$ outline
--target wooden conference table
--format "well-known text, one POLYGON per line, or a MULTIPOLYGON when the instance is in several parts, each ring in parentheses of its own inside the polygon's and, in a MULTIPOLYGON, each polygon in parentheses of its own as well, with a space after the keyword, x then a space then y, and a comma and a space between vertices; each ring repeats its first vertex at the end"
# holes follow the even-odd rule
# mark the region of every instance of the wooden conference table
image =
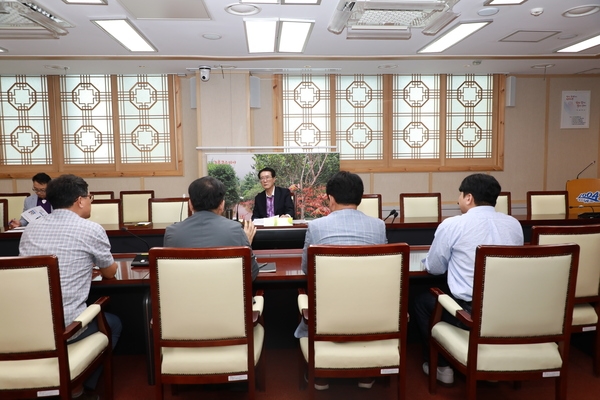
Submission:
MULTIPOLYGON (((165 229, 169 224, 151 224, 147 226, 119 225, 104 225, 111 244, 111 252, 116 253, 133 253, 146 252, 150 247, 162 247, 165 229)), ((388 242, 393 243, 405 242, 411 245, 430 245, 433 239, 435 231, 442 219, 420 218, 407 219, 403 220, 386 221, 386 227, 388 242)), ((307 224, 296 224, 289 227, 259 227, 252 244, 253 250, 294 249, 299 249, 303 247, 307 224)), ((576 214, 570 214, 566 216, 550 215, 540 215, 529 218, 524 215, 514 216, 521 223, 526 243, 530 240, 531 227, 535 225, 576 225, 600 223, 600 219, 578 219, 576 214)), ((17 255, 21 232, 9 232, 0 234, 0 256, 12 256, 17 255)))

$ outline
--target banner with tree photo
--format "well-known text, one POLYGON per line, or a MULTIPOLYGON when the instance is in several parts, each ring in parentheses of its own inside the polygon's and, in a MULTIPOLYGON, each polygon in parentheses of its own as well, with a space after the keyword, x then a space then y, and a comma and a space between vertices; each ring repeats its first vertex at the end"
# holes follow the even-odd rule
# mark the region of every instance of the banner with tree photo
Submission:
POLYGON ((318 218, 329 214, 329 210, 325 192, 326 183, 330 177, 339 171, 339 153, 301 153, 235 154, 228 153, 224 154, 207 154, 207 160, 208 174, 222 181, 227 188, 226 199, 226 209, 232 209, 234 217, 251 219, 255 196, 263 190, 258 177, 258 171, 265 167, 273 168, 276 172, 276 186, 289 188, 293 195, 296 208, 295 218, 301 220, 318 218))

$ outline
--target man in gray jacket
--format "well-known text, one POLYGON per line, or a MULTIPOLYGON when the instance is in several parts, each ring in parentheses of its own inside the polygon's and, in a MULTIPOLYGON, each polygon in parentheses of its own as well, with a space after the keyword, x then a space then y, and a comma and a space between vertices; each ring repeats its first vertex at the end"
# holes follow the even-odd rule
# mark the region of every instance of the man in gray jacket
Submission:
MULTIPOLYGON (((52 208, 51 204, 46 198, 46 188, 51 179, 51 177, 45 173, 38 173, 32 177, 33 186, 32 187, 33 194, 25 198, 24 203, 23 212, 40 205, 47 213, 52 213, 52 208)), ((16 219, 12 219, 9 224, 11 229, 21 226, 25 226, 29 223, 24 218, 20 218, 20 220, 16 219)))
MULTIPOLYGON (((250 246, 256 231, 253 221, 244 221, 243 225, 236 221, 230 220, 222 216, 224 210, 226 189, 223 183, 215 178, 208 176, 194 180, 190 185, 188 189, 190 199, 189 204, 193 214, 181 222, 176 223, 166 228, 164 239, 164 247, 199 248, 229 246, 250 246)), ((258 275, 259 269, 256 257, 252 254, 252 280, 258 275)))

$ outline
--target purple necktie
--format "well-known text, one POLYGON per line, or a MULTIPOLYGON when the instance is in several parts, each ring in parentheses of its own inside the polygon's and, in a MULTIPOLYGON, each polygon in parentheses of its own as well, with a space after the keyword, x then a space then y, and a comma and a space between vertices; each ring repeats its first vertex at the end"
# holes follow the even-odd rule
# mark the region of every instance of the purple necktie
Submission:
POLYGON ((271 197, 267 197, 267 217, 273 217, 274 215, 274 196, 269 196, 271 197))

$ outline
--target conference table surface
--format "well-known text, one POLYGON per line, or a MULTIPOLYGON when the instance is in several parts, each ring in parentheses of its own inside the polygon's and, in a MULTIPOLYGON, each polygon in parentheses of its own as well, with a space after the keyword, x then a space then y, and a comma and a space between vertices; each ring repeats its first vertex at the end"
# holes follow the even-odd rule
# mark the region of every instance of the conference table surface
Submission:
MULTIPOLYGON (((259 263, 271 262, 275 262, 277 269, 273 272, 259 272, 255 282, 259 284, 264 283, 290 283, 296 286, 302 286, 306 281, 306 276, 301 269, 301 261, 302 249, 291 249, 287 250, 260 250, 254 251, 259 263)), ((150 271, 148 266, 132 266, 131 261, 137 255, 134 253, 121 253, 113 255, 117 264, 117 271, 114 279, 103 279, 100 274, 99 270, 93 269, 93 283, 94 287, 128 285, 149 285, 150 271)), ((421 270, 418 260, 426 254, 429 246, 411 246, 411 267, 409 272, 409 276, 424 276, 428 274, 421 270)))

